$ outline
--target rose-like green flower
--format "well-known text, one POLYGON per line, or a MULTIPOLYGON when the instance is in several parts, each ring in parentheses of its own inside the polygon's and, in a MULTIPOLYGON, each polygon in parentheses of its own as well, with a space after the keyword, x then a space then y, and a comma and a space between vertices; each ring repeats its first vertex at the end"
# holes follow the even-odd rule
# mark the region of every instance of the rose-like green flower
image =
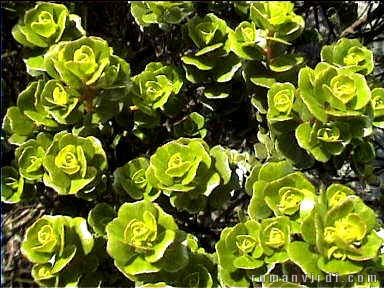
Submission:
POLYGON ((255 24, 256 23, 243 21, 235 29, 235 31, 230 30, 229 35, 230 48, 235 54, 241 58, 248 60, 261 60, 262 56, 266 47, 266 32, 263 30, 256 29, 255 24))
POLYGON ((29 261, 42 264, 48 262, 57 251, 59 255, 63 253, 64 245, 64 226, 66 223, 65 217, 57 216, 44 216, 36 221, 31 227, 29 227, 26 233, 25 239, 22 244, 22 250, 23 254, 27 257, 29 261))
POLYGON ((43 163, 45 169, 45 173, 43 177, 44 184, 53 189, 60 194, 74 194, 86 190, 88 185, 92 184, 91 190, 98 182, 101 172, 107 168, 106 155, 99 140, 92 136, 84 138, 63 131, 55 135, 52 142, 47 151, 43 163))
MULTIPOLYGON (((264 191, 269 184, 284 178, 288 175, 294 173, 292 165, 287 161, 280 161, 278 162, 268 162, 263 165, 256 163, 253 167, 251 172, 248 178, 247 178, 245 186, 248 194, 253 195, 248 208, 248 212, 251 218, 255 220, 271 217, 272 212, 265 200, 265 196, 264 191)), ((277 209, 275 215, 282 215, 277 209)), ((291 181, 291 186, 295 186, 294 183, 296 181, 291 181)), ((276 208, 276 204, 275 202, 274 208, 276 208)))
MULTIPOLYGON (((253 194, 250 204, 248 208, 250 217, 254 219, 266 218, 266 216, 272 212, 277 216, 287 216, 292 221, 291 225, 294 232, 300 232, 299 224, 311 213, 315 205, 315 188, 307 178, 302 173, 298 172, 285 171, 286 175, 279 177, 268 182, 261 180, 256 181, 253 186, 253 194)), ((280 166, 274 165, 274 169, 280 166)))
POLYGON ((183 268, 188 262, 188 255, 186 252, 186 247, 181 244, 180 239, 181 233, 178 228, 172 217, 164 212, 158 205, 146 200, 138 202, 122 204, 118 212, 118 216, 106 226, 107 236, 107 250, 109 254, 114 260, 115 265, 125 276, 134 281, 148 273, 152 273, 162 271, 171 272, 175 272, 183 268))
POLYGON ((194 190, 199 183, 199 182, 196 178, 204 176, 197 174, 199 168, 205 168, 206 172, 211 166, 212 161, 209 153, 207 144, 199 139, 193 139, 181 138, 181 139, 167 143, 156 150, 155 154, 150 158, 150 166, 147 171, 147 177, 154 186, 165 191, 179 191, 184 192, 194 190))
POLYGON ((376 88, 372 90, 372 98, 371 100, 374 112, 374 118, 373 125, 377 127, 384 128, 384 88, 376 88))
POLYGON ((44 56, 44 64, 48 74, 52 77, 65 83, 69 86, 78 89, 91 86, 94 88, 115 88, 123 85, 127 85, 128 78, 130 73, 130 69, 129 64, 119 57, 112 54, 112 48, 109 47, 106 41, 100 38, 99 37, 85 37, 72 41, 63 41, 51 47, 44 56))
POLYGON ((188 33, 189 36, 197 47, 200 49, 206 48, 205 50, 201 50, 198 54, 201 55, 206 54, 202 52, 211 52, 219 48, 224 46, 224 44, 227 39, 228 34, 226 22, 218 17, 211 12, 203 17, 196 16, 187 23, 188 33))
POLYGON ((15 39, 24 46, 31 47, 37 46, 40 47, 48 47, 53 44, 59 42, 63 34, 69 15, 68 9, 62 4, 40 2, 33 8, 28 10, 25 14, 20 24, 15 25, 12 30, 12 34, 15 39))
POLYGON ((304 19, 300 16, 294 13, 294 4, 290 2, 271 1, 259 2, 255 2, 250 4, 250 17, 252 21, 256 24, 256 27, 261 28, 267 30, 272 33, 275 38, 279 38, 290 41, 296 39, 301 33, 304 27, 305 23, 304 19))
POLYGON ((371 92, 364 77, 360 74, 352 72, 348 70, 338 69, 326 63, 322 62, 317 65, 314 70, 308 67, 301 69, 299 73, 299 82, 300 96, 307 107, 314 117, 323 122, 327 121, 329 117, 357 117, 362 115, 361 110, 367 106, 371 99, 371 92))
POLYGON ((146 171, 149 166, 149 160, 143 157, 139 157, 132 160, 128 162, 122 167, 116 169, 114 173, 114 181, 113 186, 116 191, 126 193, 133 199, 138 200, 145 198, 149 199, 154 200, 160 195, 159 191, 151 186, 148 182, 146 175, 146 171))
POLYGON ((276 216, 284 216, 289 217, 292 233, 300 233, 300 224, 304 221, 311 215, 316 203, 316 190, 312 183, 300 172, 294 172, 293 167, 286 161, 270 162, 263 165, 256 165, 251 174, 247 180, 247 186, 252 185, 252 197, 248 209, 248 213, 251 218, 255 220, 269 218, 272 213, 276 216))
POLYGON ((231 171, 229 167, 228 158, 224 151, 217 146, 210 151, 208 145, 201 139, 196 139, 180 138, 159 147, 150 159, 150 165, 146 172, 146 176, 150 184, 156 188, 171 196, 171 203, 176 207, 194 212, 204 208, 207 202, 207 198, 220 183, 227 184, 231 176, 231 171))
POLYGON ((332 122, 325 124, 315 123, 311 125, 309 122, 304 122, 297 127, 295 133, 298 144, 313 156, 317 161, 326 162, 329 160, 332 155, 340 155, 345 149, 346 145, 350 143, 352 136, 350 130, 353 126, 345 122, 337 121, 339 122, 332 122))
POLYGON ((213 84, 205 89, 205 96, 209 98, 226 98, 229 94, 225 86, 216 83, 221 83, 230 81, 236 72, 241 66, 240 59, 235 55, 229 54, 230 48, 228 37, 229 28, 227 26, 226 22, 212 13, 210 13, 202 17, 196 16, 187 23, 188 34, 199 51, 187 52, 181 59, 183 62, 187 80, 193 83, 199 83, 203 82, 213 84))
POLYGON ((240 223, 233 227, 224 229, 221 234, 220 239, 216 244, 216 248, 218 259, 218 268, 220 284, 224 287, 247 287, 250 283, 251 279, 246 272, 255 269, 262 267, 264 265, 263 256, 263 249, 260 242, 260 233, 261 225, 257 222, 253 220, 249 220, 243 223, 240 223))
POLYGON ((143 72, 133 77, 133 86, 130 91, 130 95, 134 104, 143 112, 147 114, 153 114, 156 109, 163 109, 169 98, 178 94, 183 84, 182 79, 176 67, 169 65, 164 65, 159 62, 152 62, 148 64, 143 72))
POLYGON ((363 201, 358 197, 354 195, 348 195, 343 200, 339 200, 336 206, 331 207, 322 217, 323 221, 323 230, 318 229, 317 233, 320 233, 323 240, 317 243, 319 251, 322 251, 318 264, 320 269, 327 273, 338 273, 342 275, 354 274, 360 272, 364 267, 364 265, 368 260, 376 258, 383 241, 377 234, 374 229, 377 225, 376 215, 372 209, 365 205, 363 201))
POLYGON ((33 82, 19 95, 17 104, 21 112, 22 112, 37 124, 49 127, 56 127, 60 124, 71 124, 77 122, 81 115, 79 109, 78 110, 80 95, 77 91, 64 86, 62 83, 56 80, 50 80, 47 82, 42 80, 33 82))
POLYGON ((35 264, 32 269, 32 275, 35 281, 42 286, 65 286, 66 283, 78 280, 83 272, 81 268, 85 265, 92 250, 94 245, 94 240, 90 232, 88 231, 85 219, 80 217, 72 218, 65 216, 51 216, 45 215, 32 224, 27 230, 23 241, 21 245, 21 250, 24 256, 30 261, 35 264))
POLYGON ((349 195, 354 195, 355 193, 354 191, 346 186, 339 184, 332 184, 327 188, 326 193, 328 207, 331 208, 335 207, 343 203, 349 195))
POLYGON ((193 12, 193 2, 184 2, 156 1, 148 2, 138 1, 131 4, 131 13, 134 17, 137 24, 143 27, 147 27, 153 24, 158 24, 161 29, 165 30, 169 30, 169 24, 178 24, 182 22, 185 18, 193 12))
POLYGON ((249 220, 243 223, 240 223, 233 227, 224 229, 216 246, 218 261, 219 280, 222 286, 237 287, 248 287, 251 280, 252 272, 256 269, 262 269, 269 265, 274 265, 277 263, 284 263, 289 259, 286 251, 286 247, 290 241, 290 232, 289 221, 287 217, 282 216, 263 220, 261 224, 253 220, 249 220))
POLYGON ((289 218, 285 216, 280 216, 261 220, 263 221, 261 222, 260 235, 260 241, 263 251, 266 256, 264 260, 265 263, 283 263, 290 259, 289 258, 286 251, 287 246, 290 242, 290 238, 291 230, 290 225, 289 218))
POLYGON ((18 172, 14 167, 8 166, 3 166, 1 169, 1 201, 5 203, 18 203, 21 199, 23 193, 24 187, 24 177, 20 176, 18 172))
POLYGON ((340 67, 345 67, 350 70, 354 72, 358 72, 366 75, 372 73, 374 66, 373 55, 372 51, 363 46, 358 39, 351 39, 343 38, 339 40, 334 44, 322 46, 321 55, 321 60, 330 64, 340 67))
POLYGON ((292 118, 292 111, 295 99, 295 88, 292 84, 288 83, 276 83, 271 86, 268 92, 268 112, 267 114, 268 120, 272 122, 277 121, 284 121, 288 120, 292 118))
POLYGON ((51 139, 49 135, 41 133, 34 139, 28 140, 18 147, 15 151, 15 157, 18 163, 20 175, 29 180, 41 180, 44 173, 43 162, 46 152, 46 151, 51 143, 51 139))
POLYGON ((69 121, 71 121, 70 117, 74 118, 77 116, 73 115, 78 111, 75 110, 79 102, 80 94, 76 91, 67 87, 63 86, 59 81, 53 80, 49 80, 45 85, 41 94, 41 104, 45 109, 51 117, 61 124, 65 124, 69 121))

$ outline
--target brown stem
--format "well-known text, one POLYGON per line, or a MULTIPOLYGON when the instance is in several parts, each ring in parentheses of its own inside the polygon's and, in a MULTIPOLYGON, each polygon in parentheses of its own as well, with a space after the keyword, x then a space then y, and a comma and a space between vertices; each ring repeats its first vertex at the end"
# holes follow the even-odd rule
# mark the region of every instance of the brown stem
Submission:
POLYGON ((94 111, 93 103, 93 99, 95 96, 95 88, 90 86, 88 86, 84 88, 82 95, 82 100, 83 100, 85 104, 85 108, 87 113, 93 113, 94 111))
MULTIPOLYGON (((271 43, 272 41, 268 39, 267 38, 266 45, 267 46, 265 51, 266 53, 266 62, 268 69, 269 67, 270 61, 273 55, 273 52, 271 47, 271 43)), ((273 31, 269 31, 268 33, 268 37, 272 37, 274 33, 273 31)))

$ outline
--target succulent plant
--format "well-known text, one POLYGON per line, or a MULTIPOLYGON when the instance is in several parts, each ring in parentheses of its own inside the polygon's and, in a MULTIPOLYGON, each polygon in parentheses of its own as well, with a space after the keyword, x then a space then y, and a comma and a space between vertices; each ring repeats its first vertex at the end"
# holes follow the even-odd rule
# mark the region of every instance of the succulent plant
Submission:
POLYGON ((131 12, 134 17, 137 24, 143 27, 147 27, 153 24, 157 24, 161 29, 165 30, 169 29, 170 24, 178 24, 182 22, 186 17, 192 13, 194 6, 192 2, 171 1, 154 1, 150 2, 138 1, 131 4, 131 12))
POLYGON ((11 166, 3 166, 1 169, 1 201, 5 203, 16 203, 20 202, 23 193, 24 187, 24 178, 18 174, 18 170, 11 166))
POLYGON ((229 94, 223 89, 223 85, 217 84, 227 82, 231 80, 236 72, 241 66, 240 60, 234 54, 229 54, 230 48, 228 39, 229 29, 225 21, 219 18, 214 13, 210 13, 202 17, 196 16, 187 23, 188 35, 197 48, 197 52, 188 52, 181 59, 183 62, 187 80, 193 83, 210 83, 211 87, 206 88, 204 95, 209 98, 225 98, 229 94))
POLYGON ((32 82, 23 92, 21 92, 18 98, 17 104, 21 112, 33 121, 38 125, 50 127, 56 127, 62 124, 72 124, 79 120, 81 115, 78 109, 80 102, 80 93, 73 89, 63 86, 63 84, 56 80, 50 80, 46 82, 42 80, 36 82, 32 82))
MULTIPOLYGON (((134 31, 121 34, 129 47, 123 47, 111 38, 111 46, 102 37, 86 36, 79 16, 68 12, 81 6, 39 2, 29 5, 7 4, 6 10, 18 13, 26 6, 30 7, 12 30, 25 64, 27 73, 34 79, 23 88, 16 85, 30 79, 16 79, 12 87, 1 85, 7 107, 2 126, 4 163, 1 169, 1 199, 7 209, 17 202, 11 216, 25 208, 36 218, 26 230, 21 245, 21 252, 32 265, 31 278, 42 287, 300 287, 329 286, 329 276, 335 277, 332 285, 347 287, 380 286, 384 264, 384 229, 378 214, 363 201, 377 193, 370 193, 360 198, 354 182, 343 185, 350 168, 366 190, 381 184, 379 163, 375 155, 379 142, 376 134, 384 127, 384 94, 374 70, 373 52, 356 39, 341 39, 333 44, 322 46, 321 33, 312 28, 304 29, 304 18, 295 13, 295 2, 244 1, 197 3, 187 2, 129 1, 131 16, 125 19, 134 31), (321 62, 316 63, 304 57, 313 45, 321 48, 321 62), (124 59, 134 61, 135 76, 130 77, 130 66, 124 59), (112 46, 117 48, 123 58, 114 54, 112 46), (53 215, 40 215, 43 210, 53 215)), ((11 230, 22 228, 25 219, 15 225, 11 230)), ((328 21, 338 20, 335 13, 328 21)), ((114 20, 105 27, 116 25, 114 20)))
POLYGON ((42 180, 44 172, 43 163, 45 157, 46 151, 51 144, 52 140, 48 134, 41 133, 37 135, 36 139, 31 139, 25 142, 18 147, 15 151, 15 157, 18 163, 20 175, 28 180, 42 180))
POLYGON ((185 247, 180 241, 183 237, 172 217, 164 212, 158 205, 146 200, 133 203, 125 203, 119 209, 117 217, 110 222, 106 227, 107 235, 107 250, 109 254, 114 260, 115 266, 125 275, 132 280, 138 280, 144 274, 152 273, 162 271, 175 272, 183 268, 188 262, 188 255, 185 247))
POLYGON ((292 115, 294 103, 296 99, 295 94, 296 96, 296 90, 294 86, 290 83, 276 83, 272 85, 268 92, 268 111, 267 116, 269 121, 273 122, 278 121, 285 121, 289 120, 293 117, 292 115))
POLYGON ((85 37, 72 41, 63 41, 57 44, 51 46, 44 56, 44 63, 47 73, 52 77, 63 82, 69 86, 76 89, 80 89, 91 86, 97 88, 110 88, 118 87, 125 83, 127 84, 130 71, 130 67, 124 60, 117 56, 112 54, 112 48, 109 47, 106 41, 100 38, 99 37, 85 37))
POLYGON ((207 202, 207 198, 220 183, 228 183, 231 176, 231 172, 228 161, 228 157, 218 147, 214 150, 210 151, 208 145, 201 139, 195 138, 191 139, 185 138, 180 138, 159 147, 150 159, 150 164, 146 172, 146 176, 150 184, 154 187, 162 191, 171 197, 171 203, 176 207, 193 212, 204 208, 207 202))
POLYGON ((139 200, 146 198, 154 200, 159 196, 159 191, 151 186, 146 176, 146 171, 149 166, 149 160, 143 157, 139 157, 132 160, 128 162, 123 166, 116 169, 114 173, 114 189, 119 193, 123 192, 129 195, 132 199, 139 200))
POLYGON ((153 114, 158 108, 163 109, 169 98, 177 95, 181 90, 183 83, 182 79, 176 67, 169 65, 164 65, 159 62, 151 62, 146 66, 144 71, 133 77, 133 86, 129 93, 132 98, 132 102, 144 113, 149 114, 153 114))
POLYGON ((15 25, 12 30, 12 34, 15 39, 24 46, 31 47, 37 46, 38 47, 48 47, 53 44, 59 42, 62 36, 69 17, 69 12, 65 5, 52 3, 39 2, 35 7, 27 11, 19 24, 15 25))
POLYGON ((266 48, 266 34, 264 30, 257 29, 254 22, 243 21, 236 27, 234 31, 229 31, 229 39, 231 50, 238 56, 243 59, 250 60, 261 60, 264 53, 264 49, 266 48))
POLYGON ((250 17, 252 21, 256 24, 256 26, 264 29, 270 31, 275 38, 280 38, 289 41, 296 39, 301 33, 304 28, 305 23, 302 17, 294 13, 294 4, 290 2, 283 2, 277 1, 273 2, 267 1, 261 1, 259 2, 251 3, 249 8, 250 12, 250 17))
POLYGON ((321 54, 321 60, 325 62, 329 63, 338 67, 345 68, 352 71, 361 73, 365 75, 370 74, 373 70, 374 66, 373 55, 372 51, 362 45, 358 39, 353 39, 341 38, 335 43, 331 45, 326 45, 322 47, 321 54))
POLYGON ((364 77, 360 74, 354 73, 347 70, 338 69, 329 64, 322 62, 317 65, 314 70, 308 67, 301 69, 299 75, 299 82, 300 96, 313 116, 320 121, 325 122, 331 117, 354 117, 362 115, 361 110, 367 106, 371 98, 371 92, 364 77))
POLYGON ((92 184, 92 186, 98 183, 100 175, 107 167, 106 155, 99 140, 92 136, 84 138, 63 131, 56 134, 46 153, 43 163, 45 171, 43 178, 45 185, 52 188, 60 194, 75 194, 81 191, 86 191, 88 185, 92 184))
MULTIPOLYGON (((92 267, 97 266, 97 261, 92 265, 86 262, 91 260, 90 256, 94 246, 94 240, 87 228, 86 220, 80 217, 73 218, 59 215, 55 216, 44 215, 36 221, 27 229, 25 237, 21 245, 21 250, 24 256, 30 261, 34 263, 32 270, 32 275, 35 281, 42 286, 61 286, 78 281, 82 275, 92 269, 92 267)), ((95 262, 95 257, 91 259, 95 262)))
POLYGON ((277 263, 283 263, 289 260, 286 249, 290 241, 290 226, 288 218, 284 216, 277 217, 266 219, 260 223, 254 220, 249 220, 243 223, 240 223, 233 227, 224 229, 216 246, 218 256, 219 274, 220 283, 224 286, 239 287, 244 287, 250 284, 252 277, 256 276, 260 273, 264 274, 267 265, 273 265, 277 263))

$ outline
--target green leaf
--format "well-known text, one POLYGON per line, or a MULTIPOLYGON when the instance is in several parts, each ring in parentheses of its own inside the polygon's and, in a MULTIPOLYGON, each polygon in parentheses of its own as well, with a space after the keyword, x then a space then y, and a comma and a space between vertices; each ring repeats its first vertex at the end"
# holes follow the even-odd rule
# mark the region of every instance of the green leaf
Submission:
POLYGON ((285 161, 281 161, 277 162, 270 162, 265 165, 262 166, 259 171, 258 180, 269 182, 280 178, 294 172, 292 166, 289 162, 285 161))
POLYGON ((165 30, 169 30, 169 24, 177 24, 181 22, 189 15, 193 12, 193 3, 187 2, 167 2, 154 2, 150 3, 140 2, 136 2, 132 3, 131 8, 131 12, 137 24, 143 27, 147 27, 153 24, 157 24, 161 29, 165 30))
POLYGON ((183 62, 184 63, 188 65, 192 65, 199 69, 204 71, 206 70, 210 70, 214 68, 216 63, 215 62, 213 59, 205 58, 194 56, 184 56, 180 58, 183 62))
POLYGON ((219 61, 215 67, 214 74, 214 78, 218 83, 226 82, 230 81, 241 66, 242 65, 240 59, 238 58, 234 55, 228 55, 230 56, 226 57, 225 61, 219 61))
POLYGON ((34 123, 27 117, 23 114, 22 113, 17 106, 13 106, 9 108, 8 108, 7 112, 3 121, 3 126, 5 131, 8 133, 26 137, 31 136, 34 130, 34 123))
POLYGON ((249 256, 245 255, 238 257, 234 260, 233 264, 236 268, 243 269, 255 269, 261 267, 264 263, 264 261, 257 259, 255 259, 249 256))
POLYGON ((51 269, 51 273, 54 274, 58 273, 59 272, 65 268, 74 257, 77 249, 75 245, 71 245, 71 246, 65 248, 62 254, 55 262, 51 269))
POLYGON ((180 245, 180 243, 175 242, 167 249, 165 254, 160 263, 162 267, 165 271, 174 273, 184 268, 188 263, 189 258, 187 249, 184 245, 180 245))
POLYGON ((160 268, 146 261, 141 257, 143 256, 137 256, 132 259, 127 265, 120 264, 119 262, 115 261, 114 263, 117 268, 131 280, 135 280, 134 275, 148 273, 152 273, 157 272, 161 269, 160 268))
POLYGON ((314 95, 315 75, 315 71, 308 67, 300 69, 298 77, 298 84, 300 91, 300 96, 308 109, 313 115, 315 117, 319 120, 323 122, 327 121, 327 116, 322 102, 323 100, 319 94, 316 99, 314 95))
POLYGON ((215 167, 223 180, 223 184, 227 184, 230 180, 232 171, 231 170, 229 166, 229 159, 223 147, 219 146, 216 146, 212 148, 211 147, 210 154, 215 160, 215 167))
POLYGON ((27 69, 27 73, 34 77, 36 77, 44 74, 45 70, 44 61, 44 59, 42 55, 38 55, 38 56, 31 57, 27 59, 24 60, 27 69))
POLYGON ((353 274, 358 273, 363 269, 363 267, 361 263, 349 261, 347 260, 341 260, 333 259, 329 261, 327 261, 324 257, 320 257, 318 263, 318 267, 323 271, 326 273, 338 273, 340 276, 353 274))
POLYGON ((213 84, 206 87, 204 91, 204 96, 209 99, 222 99, 226 98, 230 96, 230 86, 226 85, 226 83, 222 84, 214 83, 213 84))
POLYGON ((254 84, 258 86, 264 87, 266 88, 270 88, 275 82, 276 84, 276 79, 271 77, 267 77, 255 76, 254 77, 250 77, 250 81, 254 84))
POLYGON ((287 250, 290 260, 300 267, 304 273, 308 275, 312 275, 312 273, 317 276, 321 280, 324 278, 323 273, 317 266, 317 263, 320 256, 312 252, 309 245, 306 242, 296 241, 289 243, 287 250))
POLYGON ((87 223, 85 219, 80 217, 77 217, 72 219, 72 221, 71 221, 75 231, 77 234, 80 240, 83 251, 85 255, 89 254, 92 250, 94 245, 94 240, 91 233, 88 230, 87 223))
POLYGON ((285 72, 290 70, 296 66, 297 66, 303 63, 304 59, 303 57, 291 55, 283 55, 275 58, 271 59, 269 66, 272 71, 277 72, 285 72))
POLYGON ((153 250, 153 253, 149 255, 145 256, 145 260, 151 263, 153 263, 159 260, 163 257, 166 252, 167 248, 172 244, 175 238, 175 232, 171 230, 166 230, 160 241, 150 248, 154 249, 153 250))
POLYGON ((109 205, 105 203, 99 203, 89 212, 87 220, 89 224, 92 228, 97 234, 102 236, 106 235, 106 231, 105 231, 107 223, 111 222, 115 215, 115 212, 113 208, 109 205))

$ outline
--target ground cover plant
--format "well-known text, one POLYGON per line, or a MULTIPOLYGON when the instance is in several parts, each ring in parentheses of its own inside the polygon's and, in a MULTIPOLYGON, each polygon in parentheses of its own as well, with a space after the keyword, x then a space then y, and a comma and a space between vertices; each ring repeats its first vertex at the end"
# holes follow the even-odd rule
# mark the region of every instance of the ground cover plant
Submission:
POLYGON ((4 208, 3 239, 5 252, 2 284, 6 286, 80 287, 382 287, 384 279, 384 227, 383 223, 384 151, 384 92, 382 55, 373 45, 383 31, 384 21, 378 16, 384 9, 383 3, 367 4, 363 22, 357 13, 360 3, 328 4, 281 2, 184 2, 138 1, 130 3, 109 4, 100 12, 95 3, 6 3, 2 9, 12 26, 4 26, 10 42, 20 53, 2 52, 2 93, 3 97, 2 136, 1 200, 4 208), (372 24, 365 37, 358 32, 366 23, 372 24), (341 19, 344 13, 351 13, 350 19, 341 19))

